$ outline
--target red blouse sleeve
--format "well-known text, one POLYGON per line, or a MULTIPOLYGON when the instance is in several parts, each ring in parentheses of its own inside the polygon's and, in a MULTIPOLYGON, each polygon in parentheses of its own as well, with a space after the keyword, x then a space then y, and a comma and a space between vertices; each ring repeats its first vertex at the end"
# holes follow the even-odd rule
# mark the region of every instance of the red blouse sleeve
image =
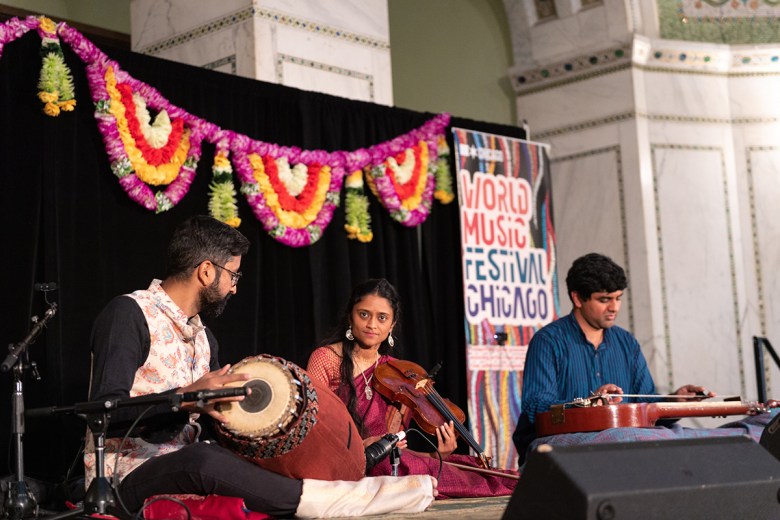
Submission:
POLYGON ((312 353, 308 361, 307 370, 308 374, 312 379, 327 385, 332 391, 336 392, 340 385, 340 366, 342 358, 332 347, 327 346, 318 348, 312 353))

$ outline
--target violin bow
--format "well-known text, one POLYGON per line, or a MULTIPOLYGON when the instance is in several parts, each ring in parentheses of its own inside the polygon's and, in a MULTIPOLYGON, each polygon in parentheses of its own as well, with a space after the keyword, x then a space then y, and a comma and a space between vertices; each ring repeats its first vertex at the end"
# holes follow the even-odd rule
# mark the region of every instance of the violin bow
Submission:
POLYGON ((518 475, 509 474, 493 470, 480 467, 475 467, 447 461, 446 460, 442 463, 465 470, 496 476, 503 477, 515 480, 520 480, 520 476, 518 475))

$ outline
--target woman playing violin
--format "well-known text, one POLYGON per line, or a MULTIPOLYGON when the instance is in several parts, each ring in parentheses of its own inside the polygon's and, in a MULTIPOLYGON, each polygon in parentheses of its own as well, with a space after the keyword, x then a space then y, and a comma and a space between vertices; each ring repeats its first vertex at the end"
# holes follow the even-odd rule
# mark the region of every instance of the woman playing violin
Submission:
MULTIPOLYGON (((388 432, 388 419, 396 416, 396 407, 372 387, 376 367, 396 358, 389 355, 396 342, 393 331, 397 327, 400 316, 400 300, 394 287, 385 279, 370 279, 354 287, 336 331, 311 354, 306 372, 313 378, 327 384, 344 402, 363 436, 366 447, 388 432)), ((491 496, 511 494, 515 483, 513 479, 467 471, 444 464, 439 477, 439 459, 437 453, 421 453, 404 449, 397 474, 428 474, 439 478, 439 498, 491 496)), ((456 431, 452 422, 446 423, 435 429, 439 452, 444 460, 477 467, 474 458, 453 453, 457 446, 456 431)), ((372 475, 390 475, 390 462, 386 458, 371 470, 372 475)), ((409 425, 411 416, 402 420, 402 428, 409 425)), ((406 439, 397 443, 400 448, 406 448, 406 439)))

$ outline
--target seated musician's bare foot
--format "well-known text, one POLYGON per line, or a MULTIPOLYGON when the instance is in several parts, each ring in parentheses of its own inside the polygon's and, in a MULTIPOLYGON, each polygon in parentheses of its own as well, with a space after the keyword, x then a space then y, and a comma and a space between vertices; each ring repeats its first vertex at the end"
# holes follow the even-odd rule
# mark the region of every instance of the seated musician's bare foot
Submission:
POLYGON ((431 477, 432 482, 433 486, 433 495, 434 497, 438 496, 438 488, 437 490, 438 485, 438 481, 435 477, 431 477))

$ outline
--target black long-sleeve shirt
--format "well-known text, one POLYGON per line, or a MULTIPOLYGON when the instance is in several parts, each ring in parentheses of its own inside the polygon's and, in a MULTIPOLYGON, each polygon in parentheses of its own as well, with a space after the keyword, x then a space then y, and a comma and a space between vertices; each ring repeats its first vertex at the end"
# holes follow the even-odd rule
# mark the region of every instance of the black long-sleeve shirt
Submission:
MULTIPOLYGON (((97 317, 91 334, 92 364, 89 401, 124 400, 129 399, 136 371, 144 364, 150 352, 151 339, 146 319, 137 302, 129 296, 118 296, 108 303, 97 317)), ((173 412, 169 403, 153 405, 139 423, 133 436, 141 436, 153 442, 158 442, 172 435, 188 422, 189 414, 185 412, 173 412)), ((131 423, 150 405, 120 406, 110 416, 108 437, 122 436, 131 423)), ((218 343, 210 330, 206 328, 210 351, 210 370, 219 370, 218 355, 218 343)), ((160 394, 174 394, 177 389, 173 388, 160 394)))

